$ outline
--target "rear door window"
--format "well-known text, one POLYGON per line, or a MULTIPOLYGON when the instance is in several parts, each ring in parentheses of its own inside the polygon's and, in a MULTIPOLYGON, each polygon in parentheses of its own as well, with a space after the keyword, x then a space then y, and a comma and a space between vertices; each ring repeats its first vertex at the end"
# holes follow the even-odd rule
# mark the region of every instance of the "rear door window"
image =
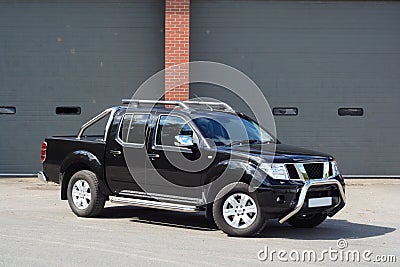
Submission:
POLYGON ((149 117, 149 114, 126 114, 123 119, 120 129, 119 133, 119 137, 124 143, 137 144, 145 144, 145 132, 149 117))

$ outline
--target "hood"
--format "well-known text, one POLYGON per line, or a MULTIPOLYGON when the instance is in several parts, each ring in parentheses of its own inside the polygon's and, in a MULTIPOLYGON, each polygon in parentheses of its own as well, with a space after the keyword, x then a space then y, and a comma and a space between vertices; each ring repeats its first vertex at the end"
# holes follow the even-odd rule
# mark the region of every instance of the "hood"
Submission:
POLYGON ((282 144, 254 144, 250 145, 239 145, 231 147, 224 147, 224 150, 229 150, 233 154, 249 154, 252 156, 264 158, 270 161, 272 156, 274 158, 274 162, 279 163, 290 163, 311 162, 330 161, 334 159, 331 155, 315 151, 294 146, 290 145, 282 144), (275 153, 273 152, 275 147, 275 153))

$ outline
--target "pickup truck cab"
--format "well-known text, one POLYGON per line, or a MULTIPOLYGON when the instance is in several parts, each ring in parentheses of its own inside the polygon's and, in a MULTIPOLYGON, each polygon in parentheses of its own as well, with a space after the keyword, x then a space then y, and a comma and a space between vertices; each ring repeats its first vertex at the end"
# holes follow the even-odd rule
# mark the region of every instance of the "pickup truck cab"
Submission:
POLYGON ((61 200, 68 200, 69 206, 78 217, 95 217, 101 213, 107 201, 154 208, 188 212, 204 212, 207 218, 211 218, 222 231, 233 236, 250 236, 258 234, 264 227, 268 219, 279 219, 280 224, 286 222, 295 227, 314 227, 335 214, 345 206, 344 181, 332 156, 317 152, 283 144, 246 115, 235 112, 228 104, 212 102, 129 100, 123 105, 107 109, 82 126, 77 136, 58 136, 46 138, 42 145, 41 158, 44 170, 38 174, 41 180, 61 184, 61 200), (106 121, 102 135, 84 135, 87 130, 98 125, 100 121, 106 121))

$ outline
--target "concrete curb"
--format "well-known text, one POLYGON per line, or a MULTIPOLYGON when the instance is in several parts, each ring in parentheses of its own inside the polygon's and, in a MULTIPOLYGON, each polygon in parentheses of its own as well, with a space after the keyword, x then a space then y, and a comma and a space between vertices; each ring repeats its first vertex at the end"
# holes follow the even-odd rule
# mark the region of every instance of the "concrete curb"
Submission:
POLYGON ((352 179, 348 178, 350 179, 345 179, 346 185, 350 186, 361 185, 383 184, 400 184, 400 179, 391 178, 389 179, 382 178, 376 179, 371 178, 365 179, 355 178, 357 179, 352 179))

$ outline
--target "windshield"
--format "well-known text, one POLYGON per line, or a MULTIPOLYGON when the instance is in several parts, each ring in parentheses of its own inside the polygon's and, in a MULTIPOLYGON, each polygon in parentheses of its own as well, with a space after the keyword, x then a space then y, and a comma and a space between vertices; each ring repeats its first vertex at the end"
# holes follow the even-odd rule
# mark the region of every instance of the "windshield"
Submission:
POLYGON ((204 137, 213 140, 217 146, 232 145, 239 145, 243 143, 275 143, 275 138, 262 128, 254 121, 250 119, 231 114, 225 114, 222 116, 216 116, 212 118, 202 117, 193 119, 193 121, 199 129, 204 137))

